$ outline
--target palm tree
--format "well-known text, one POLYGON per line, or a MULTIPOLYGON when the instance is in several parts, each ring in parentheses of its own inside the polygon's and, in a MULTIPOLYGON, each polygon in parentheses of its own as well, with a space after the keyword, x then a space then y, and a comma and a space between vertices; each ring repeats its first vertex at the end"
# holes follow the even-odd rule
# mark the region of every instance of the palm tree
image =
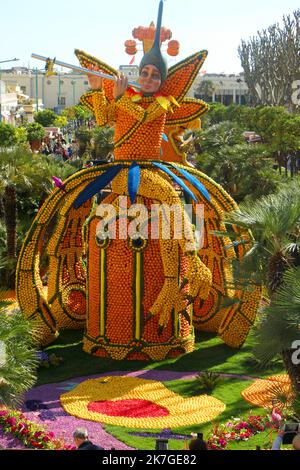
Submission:
POLYGON ((9 313, 4 310, 8 306, 8 302, 0 301, 0 313, 1 317, 0 328, 0 405, 4 405, 8 407, 15 407, 22 401, 22 396, 36 381, 36 377, 37 357, 35 343, 35 333, 31 331, 31 325, 23 316, 20 311, 9 313))
POLYGON ((64 179, 76 170, 71 166, 40 155, 35 155, 20 147, 11 152, 0 152, 0 195, 2 197, 4 212, 4 220, 6 228, 6 258, 5 262, 6 276, 6 286, 10 288, 14 288, 14 269, 16 264, 17 252, 17 241, 18 195, 22 194, 22 197, 26 197, 30 199, 35 198, 42 201, 53 188, 52 176, 56 176, 64 179))
POLYGON ((206 79, 201 81, 195 91, 195 97, 201 95, 202 98, 203 96, 204 101, 209 101, 210 99, 213 95, 215 91, 215 87, 214 83, 210 80, 206 80, 206 79))
POLYGON ((31 157, 31 154, 25 152, 21 149, 18 149, 12 152, 0 152, 0 188, 3 204, 7 238, 7 255, 9 259, 16 259, 16 236, 17 214, 17 188, 27 189, 30 188, 31 184, 27 174, 31 167, 31 162, 29 156, 31 157))
POLYGON ((300 186, 295 182, 282 188, 277 194, 268 195, 252 204, 242 204, 239 210, 226 215, 226 222, 251 231, 254 238, 251 248, 245 256, 240 266, 239 275, 244 284, 256 282, 265 286, 269 299, 270 305, 265 311, 262 318, 259 322, 257 336, 258 342, 257 351, 259 356, 269 359, 277 352, 281 353, 286 369, 296 390, 300 393, 300 371, 293 362, 291 346, 292 340, 297 339, 299 332, 298 326, 300 322, 299 309, 299 289, 295 287, 299 281, 298 271, 289 271, 300 265, 300 186), (284 312, 283 299, 285 299, 285 306, 291 309, 284 312), (295 274, 295 279, 292 279, 291 272, 295 274), (298 317, 294 312, 298 311, 298 317), (290 326, 293 330, 288 330, 290 326), (275 348, 276 340, 278 343, 275 348))
POLYGON ((262 362, 268 362, 278 354, 282 354, 283 360, 287 371, 298 395, 300 396, 300 332, 299 328, 300 320, 300 267, 289 269, 283 274, 283 282, 281 286, 273 297, 270 303, 264 310, 262 318, 259 325, 257 334, 259 342, 256 348, 256 353, 262 362))
POLYGON ((114 129, 108 126, 102 128, 100 127, 95 127, 93 131, 95 158, 102 159, 107 159, 113 151, 114 145, 114 129))

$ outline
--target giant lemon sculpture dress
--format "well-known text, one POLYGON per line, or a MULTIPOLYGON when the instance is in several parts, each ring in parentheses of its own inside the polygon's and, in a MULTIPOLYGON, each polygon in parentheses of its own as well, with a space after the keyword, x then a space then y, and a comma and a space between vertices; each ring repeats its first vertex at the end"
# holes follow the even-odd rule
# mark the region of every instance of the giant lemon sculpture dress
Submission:
MULTIPOLYGON (((83 329, 83 350, 98 356, 120 359, 160 360, 192 351, 194 344, 194 327, 207 331, 217 332, 228 345, 238 347, 243 343, 254 320, 260 296, 259 289, 245 293, 228 289, 232 276, 232 260, 237 256, 242 256, 244 248, 235 251, 229 238, 215 236, 212 231, 226 229, 222 221, 223 212, 238 208, 230 196, 209 177, 189 166, 176 143, 178 134, 207 111, 207 105, 202 101, 185 97, 207 56, 207 51, 199 51, 165 71, 161 87, 155 95, 146 96, 130 87, 120 99, 113 99, 113 81, 103 79, 103 89, 86 93, 80 100, 93 111, 98 125, 115 125, 114 162, 90 167, 77 172, 64 181, 63 189, 56 188, 43 205, 33 223, 22 248, 17 269, 17 295, 19 304, 25 316, 38 323, 43 331, 42 343, 47 344, 54 340, 61 329, 83 329), (167 208, 178 207, 180 218, 185 213, 182 195, 193 205, 191 220, 186 218, 184 236, 175 238, 172 223, 169 238, 163 236, 161 211, 156 219, 157 236, 130 236, 131 208, 136 203, 144 208, 139 215, 139 226, 155 225, 152 206, 167 208), (196 244, 193 222, 199 203, 204 206, 203 244, 200 249, 196 244), (116 219, 114 237, 107 237, 99 228, 104 217, 111 210, 116 219), (46 289, 41 283, 40 259, 48 259, 48 284, 46 289), (111 192, 97 205, 94 195, 111 183, 111 192), (229 307, 222 307, 222 301, 227 295, 237 300, 229 307)), ((82 66, 97 69, 111 75, 117 75, 117 70, 77 49, 76 54, 82 66)), ((161 1, 155 40, 151 50, 143 57, 142 65, 162 58, 152 58, 159 48, 162 3, 161 1)), ((175 222, 171 210, 170 221, 175 222)), ((249 237, 248 233, 242 234, 238 236, 249 237)))

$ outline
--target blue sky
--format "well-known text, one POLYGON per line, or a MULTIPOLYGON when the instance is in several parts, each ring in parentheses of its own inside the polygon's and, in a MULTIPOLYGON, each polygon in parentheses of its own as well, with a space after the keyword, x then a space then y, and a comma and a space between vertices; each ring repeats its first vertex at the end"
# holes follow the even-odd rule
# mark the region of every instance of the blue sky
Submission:
MULTIPOLYGON (((98 57, 115 67, 121 64, 129 64, 130 57, 125 53, 123 44, 126 39, 131 39, 132 29, 140 25, 148 26, 153 19, 156 23, 158 0, 51 0, 47 1, 35 0, 14 0, 13 5, 6 0, 2 0, 0 10, 0 30, 1 34, 0 61, 16 57, 20 59, 15 65, 43 67, 43 63, 29 58, 32 52, 42 55, 53 57, 69 63, 78 63, 73 53, 75 47, 98 57)), ((209 73, 215 72, 236 73, 241 71, 237 50, 241 38, 247 39, 258 31, 276 22, 281 22, 283 14, 290 14, 299 7, 299 0, 251 0, 247 2, 240 0, 216 0, 202 2, 198 0, 165 0, 163 25, 172 30, 174 39, 178 40, 181 45, 180 55, 175 59, 171 59, 171 64, 201 49, 208 49, 209 55, 203 68, 209 73)), ((141 52, 136 56, 136 64, 141 60, 141 52)), ((5 64, 0 65, 4 69, 5 64)))

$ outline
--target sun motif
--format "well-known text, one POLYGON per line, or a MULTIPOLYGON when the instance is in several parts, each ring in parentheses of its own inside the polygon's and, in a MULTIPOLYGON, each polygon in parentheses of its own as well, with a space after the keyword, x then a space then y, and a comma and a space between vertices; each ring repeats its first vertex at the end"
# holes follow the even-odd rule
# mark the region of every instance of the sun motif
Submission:
POLYGON ((79 418, 128 427, 145 429, 179 427, 210 421, 225 410, 225 404, 215 398, 205 395, 185 399, 179 395, 166 388, 161 382, 154 380, 147 380, 133 377, 121 376, 107 376, 82 382, 72 390, 60 396, 61 403, 66 412, 79 418))

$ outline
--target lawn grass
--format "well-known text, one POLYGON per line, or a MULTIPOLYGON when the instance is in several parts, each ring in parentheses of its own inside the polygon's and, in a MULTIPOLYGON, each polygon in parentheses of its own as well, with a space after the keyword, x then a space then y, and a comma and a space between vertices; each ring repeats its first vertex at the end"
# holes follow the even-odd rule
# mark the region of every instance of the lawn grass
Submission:
POLYGON ((281 361, 276 362, 267 368, 261 370, 253 359, 253 349, 254 341, 252 337, 248 339, 241 349, 233 349, 224 344, 216 335, 202 332, 197 333, 194 352, 182 356, 178 358, 165 360, 160 362, 126 361, 117 361, 95 357, 82 351, 82 331, 64 331, 52 345, 45 350, 49 353, 53 352, 63 358, 64 362, 58 367, 53 366, 48 369, 39 369, 37 385, 66 380, 71 378, 118 370, 133 371, 142 369, 149 370, 169 370, 187 372, 210 370, 218 372, 257 377, 263 377, 274 374, 283 373, 284 369, 281 361))

